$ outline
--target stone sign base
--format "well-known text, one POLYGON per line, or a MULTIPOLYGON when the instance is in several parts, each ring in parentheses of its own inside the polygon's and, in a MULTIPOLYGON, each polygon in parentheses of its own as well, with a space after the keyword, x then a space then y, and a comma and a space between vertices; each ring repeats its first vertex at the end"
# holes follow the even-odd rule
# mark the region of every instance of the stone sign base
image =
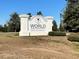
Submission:
POLYGON ((46 32, 26 32, 22 33, 24 32, 19 32, 19 36, 47 36, 49 34, 46 32))

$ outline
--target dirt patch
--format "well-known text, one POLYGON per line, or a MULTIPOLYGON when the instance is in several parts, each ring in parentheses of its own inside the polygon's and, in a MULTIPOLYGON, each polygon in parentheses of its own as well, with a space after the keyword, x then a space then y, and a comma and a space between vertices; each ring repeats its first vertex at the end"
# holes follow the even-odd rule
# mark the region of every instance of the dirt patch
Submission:
POLYGON ((72 45, 72 43, 68 41, 66 37, 64 36, 65 37, 58 36, 60 37, 52 36, 54 37, 50 36, 43 37, 45 36, 39 37, 21 37, 15 36, 15 32, 14 34, 10 33, 5 33, 7 34, 3 33, 0 33, 0 59, 79 59, 78 55, 75 54, 77 53, 73 50, 72 45))

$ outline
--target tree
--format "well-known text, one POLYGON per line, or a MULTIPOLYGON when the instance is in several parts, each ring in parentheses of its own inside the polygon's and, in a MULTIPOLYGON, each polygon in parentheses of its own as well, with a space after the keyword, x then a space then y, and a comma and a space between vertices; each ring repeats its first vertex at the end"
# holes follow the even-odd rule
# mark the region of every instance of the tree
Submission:
POLYGON ((55 20, 54 19, 52 29, 53 31, 57 31, 58 29, 57 28, 57 24, 55 20))
POLYGON ((32 14, 31 13, 27 13, 28 16, 29 14, 29 20, 32 16, 32 14))
POLYGON ((27 13, 28 16, 29 14, 29 17, 32 17, 32 14, 31 13, 27 13))
POLYGON ((60 24, 59 31, 65 31, 64 27, 62 23, 62 21, 60 24))
POLYGON ((10 18, 11 16, 9 23, 8 21, 8 25, 9 31, 14 32, 18 32, 20 29, 20 20, 19 16, 16 12, 10 15, 10 18))
POLYGON ((60 13, 60 22, 59 31, 65 31, 63 21, 63 15, 64 14, 60 13))
POLYGON ((4 24, 3 31, 4 32, 8 32, 8 28, 7 24, 4 24))
POLYGON ((43 16, 42 12, 40 11, 36 13, 38 14, 36 15, 42 15, 43 16))
POLYGON ((0 32, 4 31, 3 30, 3 26, 1 24, 0 26, 0 32))
POLYGON ((63 18, 64 20, 63 19, 64 26, 66 30, 70 30, 79 28, 79 0, 66 0, 67 2, 67 6, 65 11, 64 12, 63 18))

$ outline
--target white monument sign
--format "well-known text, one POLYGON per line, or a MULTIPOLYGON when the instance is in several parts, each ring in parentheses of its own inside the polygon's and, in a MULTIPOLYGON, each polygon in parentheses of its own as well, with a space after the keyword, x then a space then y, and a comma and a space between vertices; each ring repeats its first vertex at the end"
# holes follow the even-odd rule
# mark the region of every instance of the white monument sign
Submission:
POLYGON ((21 29, 19 33, 19 36, 44 36, 48 35, 49 32, 52 31, 52 25, 53 27, 52 20, 53 22, 53 17, 49 16, 45 17, 40 15, 33 16, 29 18, 29 15, 25 15, 27 14, 23 15, 25 14, 21 15, 20 16, 20 20, 21 26, 20 30, 21 29))

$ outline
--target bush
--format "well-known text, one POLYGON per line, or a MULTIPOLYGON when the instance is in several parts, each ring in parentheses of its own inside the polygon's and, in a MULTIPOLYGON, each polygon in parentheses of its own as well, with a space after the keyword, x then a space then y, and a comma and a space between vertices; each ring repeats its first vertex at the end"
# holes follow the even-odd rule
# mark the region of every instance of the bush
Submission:
POLYGON ((52 36, 66 36, 66 33, 64 32, 49 32, 49 34, 47 35, 52 36))
POLYGON ((79 42, 79 35, 69 35, 68 38, 69 41, 72 41, 79 42))
POLYGON ((13 35, 15 36, 19 36, 19 33, 17 32, 13 35))

